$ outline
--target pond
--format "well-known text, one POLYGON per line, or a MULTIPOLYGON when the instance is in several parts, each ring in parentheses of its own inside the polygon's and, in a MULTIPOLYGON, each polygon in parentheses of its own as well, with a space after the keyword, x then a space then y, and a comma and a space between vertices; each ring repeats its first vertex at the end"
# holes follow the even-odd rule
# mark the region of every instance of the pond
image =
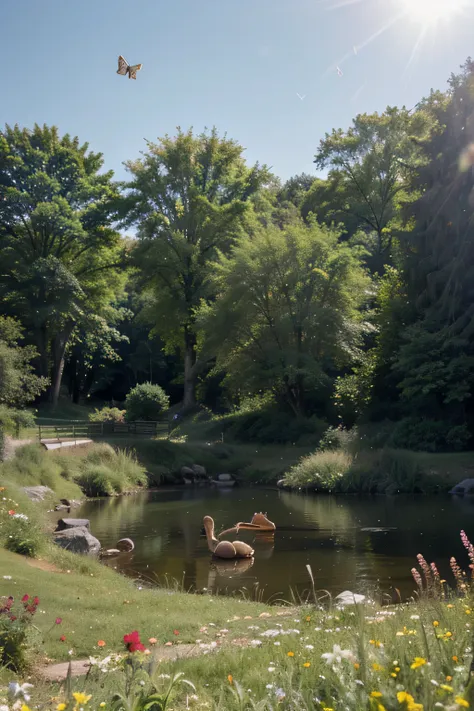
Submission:
POLYGON ((106 561, 122 572, 155 583, 163 582, 165 578, 178 580, 187 588, 215 590, 232 593, 245 588, 253 596, 258 592, 264 600, 280 598, 289 600, 294 592, 301 594, 310 587, 306 564, 311 565, 317 589, 324 589, 335 595, 346 589, 361 593, 376 588, 387 593, 397 587, 405 598, 414 590, 414 583, 410 571, 416 562, 416 554, 423 553, 429 562, 436 561, 443 577, 449 578, 449 559, 453 554, 466 570, 468 561, 459 536, 461 528, 474 540, 474 500, 452 497, 376 497, 303 495, 271 489, 252 488, 222 489, 178 487, 124 497, 87 501, 76 515, 90 519, 92 532, 105 548, 113 548, 121 537, 131 537, 135 543, 135 551, 106 561), (255 561, 213 561, 202 532, 202 517, 207 514, 215 519, 217 533, 239 521, 249 521, 255 511, 265 511, 278 528, 274 535, 241 531, 238 537, 255 548, 255 561))

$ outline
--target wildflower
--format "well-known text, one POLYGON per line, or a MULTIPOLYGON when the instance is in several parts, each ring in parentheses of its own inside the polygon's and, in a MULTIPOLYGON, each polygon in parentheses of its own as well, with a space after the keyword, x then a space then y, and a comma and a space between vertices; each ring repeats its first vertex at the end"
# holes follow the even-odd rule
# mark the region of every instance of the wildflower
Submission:
POLYGON ((156 645, 158 640, 155 638, 153 637, 148 640, 151 645, 156 645))
POLYGON ((383 671, 383 667, 377 663, 373 663, 372 666, 373 671, 383 671))
POLYGON ((303 665, 304 668, 309 668, 311 665, 311 663, 309 662, 305 662, 303 665))
POLYGON ((294 652, 290 651, 287 654, 288 657, 294 657, 294 652))
POLYGON ((21 602, 25 603, 29 601, 29 599, 30 599, 28 594, 26 594, 22 597, 21 602))
POLYGON ((133 653, 138 651, 141 652, 145 651, 145 647, 141 642, 138 631, 133 631, 125 636, 124 634, 123 640, 129 652, 133 653))
POLYGON ((173 632, 174 635, 177 636, 179 635, 179 631, 175 629, 173 632))
POLYGON ((452 676, 448 675, 446 677, 446 681, 451 682, 452 682, 453 678, 452 676))
POLYGON ((100 708, 104 708, 106 706, 106 702, 101 702, 99 705, 100 708))
POLYGON ((448 692, 452 692, 453 690, 454 689, 450 686, 445 684, 441 684, 440 686, 440 690, 441 689, 448 692))
POLYGON ((355 670, 359 670, 360 666, 361 665, 357 662, 356 661, 353 665, 355 670))
POLYGON ((227 679, 230 685, 231 684, 233 683, 233 677, 230 673, 227 677, 227 679))
POLYGON ((372 697, 370 698, 378 699, 382 697, 382 693, 378 691, 372 691, 370 695, 372 697))
POLYGON ((419 668, 426 664, 426 660, 424 658, 420 657, 415 657, 415 658, 410 668, 414 670, 419 668))
POLYGON ((261 640, 252 640, 251 639, 250 646, 255 647, 261 646, 262 644, 261 640))
POLYGON ((456 696, 455 699, 455 703, 459 706, 463 707, 464 708, 469 708, 469 704, 464 698, 460 696, 456 696))
POLYGON ((56 626, 57 625, 60 625, 62 622, 62 618, 58 617, 57 617, 55 621, 56 626))
POLYGON ((307 615, 309 616, 306 616, 306 622, 310 622, 311 620, 311 616, 307 615))
POLYGON ((413 615, 409 618, 412 620, 419 620, 420 618, 420 616, 418 615, 413 615))
POLYGON ((454 607, 454 605, 452 604, 448 604, 447 607, 447 609, 453 609, 454 607))
POLYGON ((86 695, 85 693, 81 692, 74 692, 72 695, 77 703, 77 704, 84 705, 88 703, 92 696, 90 695, 86 695))
POLYGON ((106 642, 103 640, 98 640, 97 645, 99 647, 104 647, 106 646, 106 642))
POLYGON ((321 655, 321 658, 325 660, 328 665, 335 664, 340 664, 344 658, 353 662, 354 662, 354 657, 353 653, 349 650, 342 650, 339 645, 334 645, 332 653, 325 653, 321 655))
POLYGON ((59 639, 61 642, 65 642, 66 640, 66 639, 65 635, 61 635, 59 639))
POLYGON ((58 704, 56 708, 56 711, 65 711, 66 707, 66 704, 63 702, 62 702, 58 704))
POLYGON ((435 620, 434 622, 433 620, 433 625, 436 629, 439 625, 439 621, 435 620))
POLYGON ((376 640, 369 640, 369 644, 376 647, 376 648, 380 648, 383 647, 383 644, 380 642, 376 640))
POLYGON ((313 650, 314 648, 314 646, 310 644, 306 645, 305 644, 305 648, 309 650, 313 650))
POLYGON ((29 703, 31 697, 28 692, 29 689, 33 688, 33 684, 25 683, 21 685, 17 682, 9 682, 8 694, 14 698, 20 698, 29 703))
POLYGON ((453 657, 452 655, 452 662, 453 660, 456 664, 458 662, 458 658, 455 654, 453 657))
POLYGON ((334 711, 334 709, 330 707, 323 707, 323 710, 321 711, 334 711))
POLYGON ((14 516, 16 512, 14 511, 16 510, 9 510, 8 513, 8 515, 13 516, 14 516))

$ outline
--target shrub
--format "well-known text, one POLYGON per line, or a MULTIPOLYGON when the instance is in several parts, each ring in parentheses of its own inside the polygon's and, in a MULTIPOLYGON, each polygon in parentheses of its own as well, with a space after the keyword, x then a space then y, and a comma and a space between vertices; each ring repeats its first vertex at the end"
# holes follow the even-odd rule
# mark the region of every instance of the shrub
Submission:
POLYGON ((17 672, 21 672, 26 666, 25 654, 27 638, 35 614, 39 604, 39 597, 30 598, 28 595, 24 595, 20 603, 16 605, 13 596, 0 599, 0 665, 17 672))
POLYGON ((169 406, 169 397, 159 385, 154 385, 150 383, 144 383, 138 385, 130 391, 126 397, 126 412, 125 419, 128 421, 155 421, 159 420, 163 413, 169 406))
POLYGON ((104 407, 101 409, 96 409, 93 413, 89 414, 89 421, 97 423, 123 423, 125 420, 125 410, 121 410, 116 407, 104 407))
POLYGON ((421 451, 437 452, 442 451, 459 451, 465 449, 471 437, 466 425, 454 426, 447 420, 436 420, 412 417, 401 420, 394 429, 390 442, 392 447, 421 451))
POLYGON ((5 432, 18 435, 20 430, 23 428, 31 428, 35 427, 35 418, 32 411, 8 408, 4 405, 0 405, 0 428, 4 430, 5 432))
POLYGON ((326 430, 321 438, 318 449, 321 451, 330 451, 339 450, 348 451, 351 449, 354 442, 358 437, 358 431, 355 427, 350 430, 345 429, 342 425, 338 427, 330 427, 326 430))
POLYGON ((324 452, 316 452, 307 456, 302 458, 295 466, 290 469, 285 478, 286 484, 293 487, 308 488, 313 490, 326 492, 338 490, 344 478, 347 474, 352 464, 352 457, 346 453, 339 451, 326 451, 324 452))
POLYGON ((147 484, 147 477, 145 469, 139 463, 133 454, 125 450, 114 450, 109 444, 100 444, 93 447, 79 463, 79 467, 75 477, 77 482, 87 496, 112 496, 147 484))

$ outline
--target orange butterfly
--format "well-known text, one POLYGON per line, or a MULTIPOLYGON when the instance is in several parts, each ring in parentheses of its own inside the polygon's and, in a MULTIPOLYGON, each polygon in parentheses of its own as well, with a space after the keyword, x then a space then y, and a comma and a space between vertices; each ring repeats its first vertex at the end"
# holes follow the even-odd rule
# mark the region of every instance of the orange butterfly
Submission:
POLYGON ((121 54, 118 59, 118 68, 117 73, 120 75, 126 76, 128 73, 129 79, 136 79, 137 72, 142 68, 142 64, 138 64, 130 66, 121 54))

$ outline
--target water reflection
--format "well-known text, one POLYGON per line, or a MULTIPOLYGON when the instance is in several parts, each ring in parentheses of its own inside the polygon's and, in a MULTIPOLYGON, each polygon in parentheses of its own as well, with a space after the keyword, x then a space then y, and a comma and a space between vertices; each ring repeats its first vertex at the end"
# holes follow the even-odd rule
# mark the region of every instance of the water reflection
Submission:
POLYGON ((77 514, 90 519, 92 531, 106 548, 112 548, 121 537, 133 538, 136 547, 133 553, 106 561, 130 575, 142 575, 151 580, 162 579, 164 575, 183 581, 186 587, 208 588, 232 591, 258 584, 269 596, 279 594, 288 598, 293 590, 302 591, 309 586, 305 564, 311 564, 317 587, 337 594, 347 588, 359 592, 377 585, 388 592, 392 586, 399 588, 406 597, 414 588, 410 572, 419 551, 430 560, 437 560, 443 578, 449 576, 449 558, 452 554, 464 562, 464 552, 459 537, 461 527, 474 538, 473 523, 474 502, 470 499, 442 497, 339 497, 302 495, 269 489, 200 489, 181 487, 114 499, 87 502, 77 514), (275 533, 243 531, 225 537, 242 539, 255 549, 255 561, 212 561, 202 529, 203 515, 214 517, 217 532, 231 526, 238 520, 251 520, 254 511, 265 510, 278 527, 275 533))

